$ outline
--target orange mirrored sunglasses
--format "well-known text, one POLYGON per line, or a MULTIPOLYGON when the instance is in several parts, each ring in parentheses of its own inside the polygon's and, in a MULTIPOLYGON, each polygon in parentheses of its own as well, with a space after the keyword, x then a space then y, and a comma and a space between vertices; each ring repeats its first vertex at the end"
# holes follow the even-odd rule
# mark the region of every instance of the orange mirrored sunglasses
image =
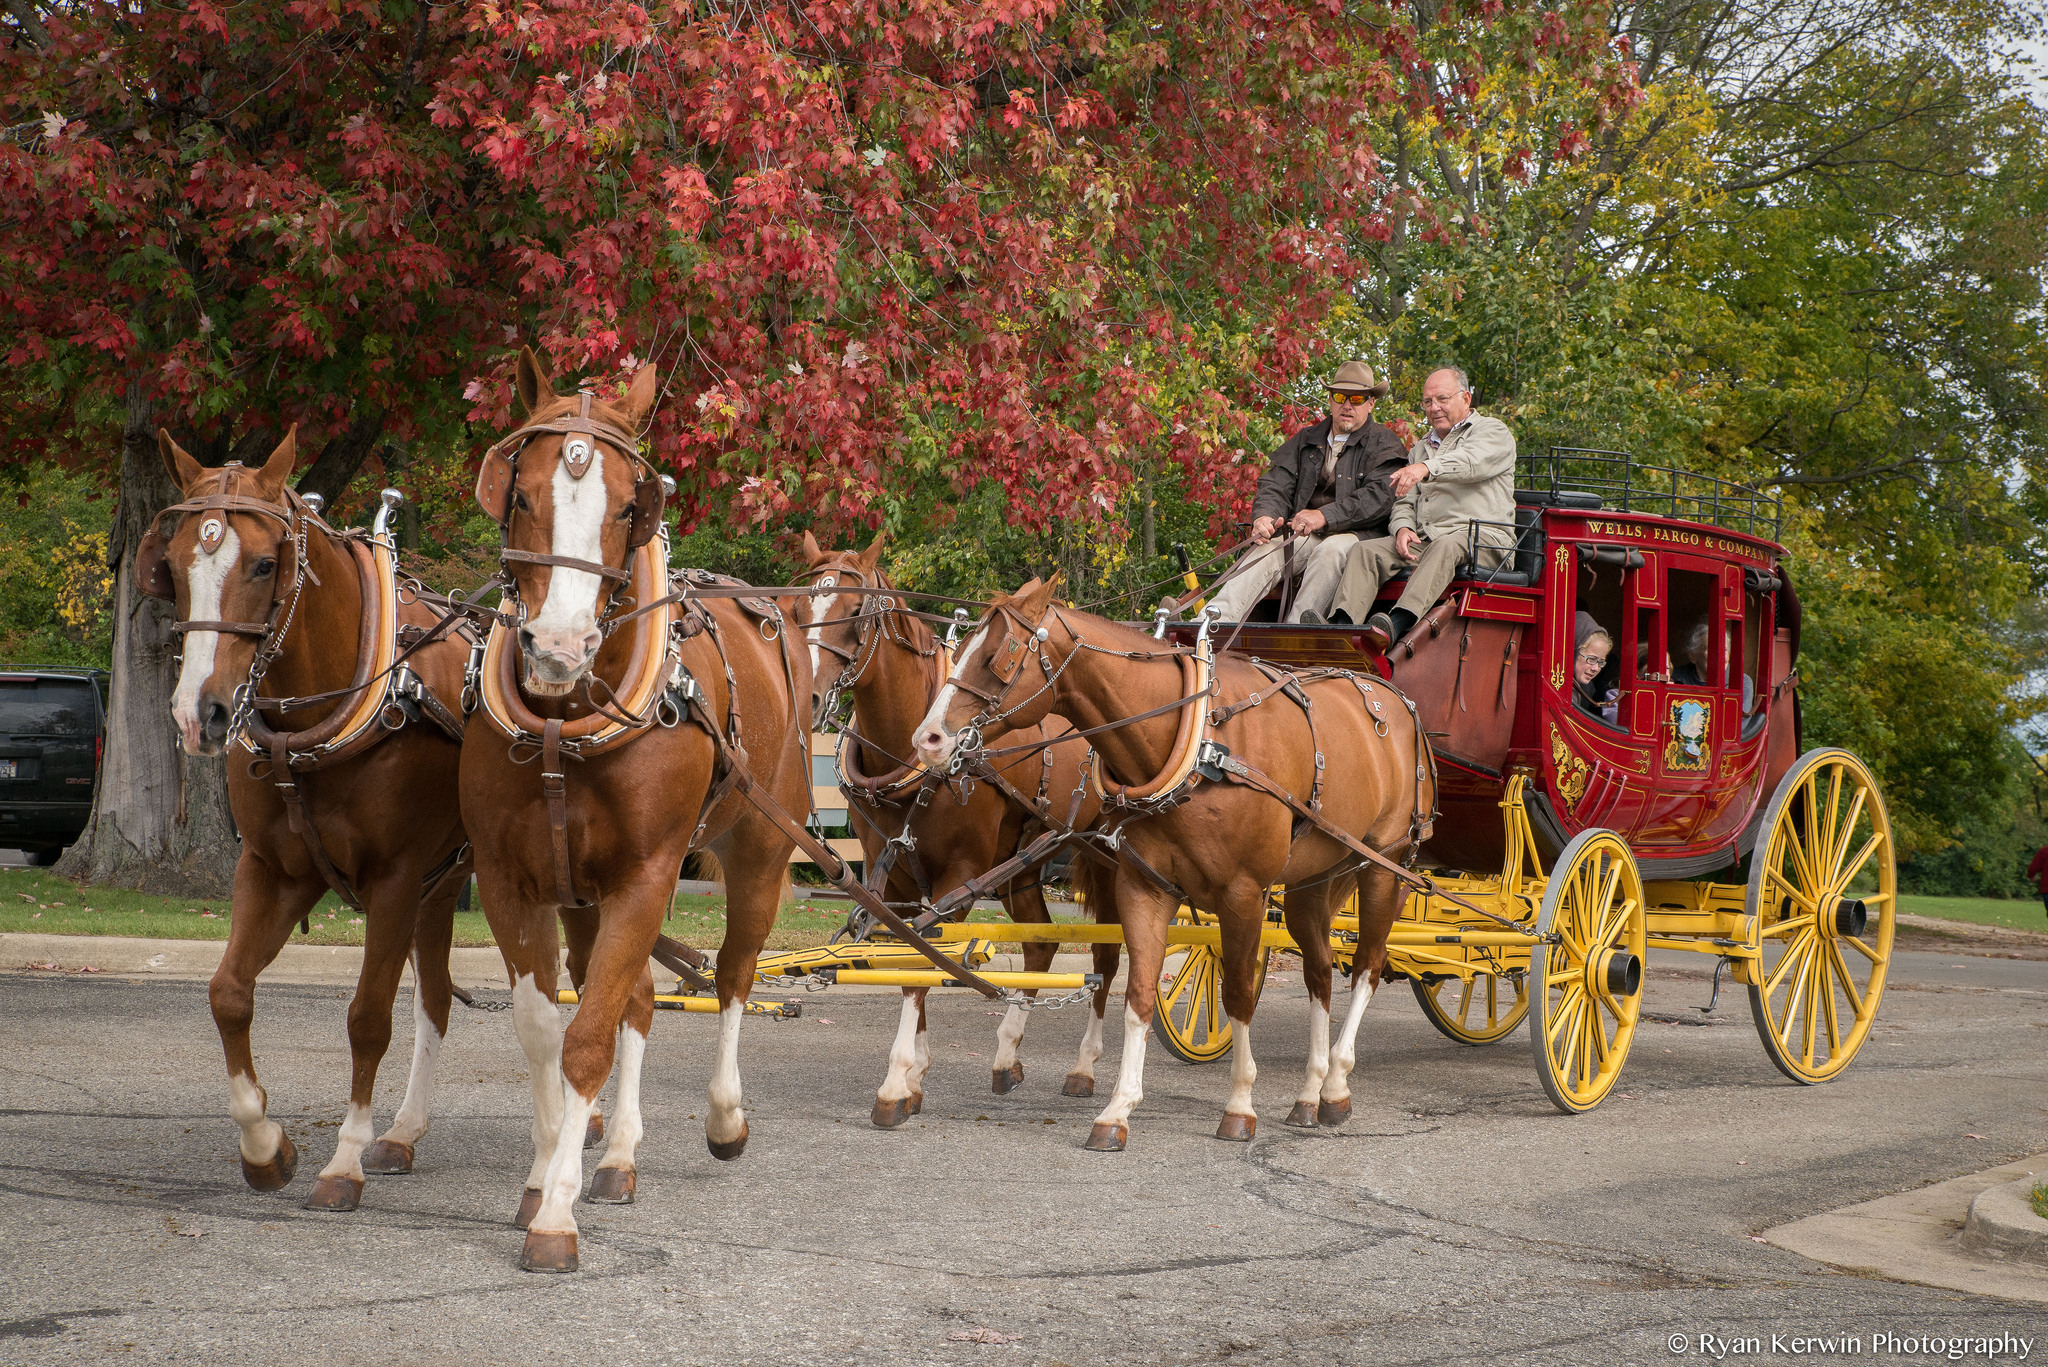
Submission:
POLYGON ((1369 393, 1353 393, 1330 390, 1329 397, 1332 402, 1357 406, 1365 404, 1372 400, 1375 396, 1369 393))

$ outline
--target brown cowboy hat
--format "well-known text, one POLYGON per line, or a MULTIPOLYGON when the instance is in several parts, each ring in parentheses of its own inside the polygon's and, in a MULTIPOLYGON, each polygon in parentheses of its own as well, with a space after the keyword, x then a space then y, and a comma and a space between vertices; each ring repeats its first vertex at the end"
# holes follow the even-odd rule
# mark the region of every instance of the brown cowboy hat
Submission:
POLYGON ((1332 391, 1348 393, 1366 393, 1376 397, 1383 397, 1390 391, 1390 385, 1384 382, 1377 382, 1374 372, 1369 365, 1361 361, 1353 360, 1345 363, 1338 368, 1327 387, 1332 391))

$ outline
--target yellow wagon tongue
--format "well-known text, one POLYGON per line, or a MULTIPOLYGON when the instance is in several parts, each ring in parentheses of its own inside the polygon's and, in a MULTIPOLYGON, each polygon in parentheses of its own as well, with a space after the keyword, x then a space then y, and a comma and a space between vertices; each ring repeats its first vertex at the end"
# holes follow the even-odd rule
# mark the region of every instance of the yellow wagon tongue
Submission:
MULTIPOLYGON (((757 962, 756 982, 771 982, 780 977, 803 977, 826 968, 841 968, 859 970, 929 969, 930 961, 915 948, 900 941, 877 939, 865 942, 822 946, 762 955, 757 962)), ((958 957, 969 969, 978 968, 992 957, 989 941, 975 940, 966 945, 958 957)))

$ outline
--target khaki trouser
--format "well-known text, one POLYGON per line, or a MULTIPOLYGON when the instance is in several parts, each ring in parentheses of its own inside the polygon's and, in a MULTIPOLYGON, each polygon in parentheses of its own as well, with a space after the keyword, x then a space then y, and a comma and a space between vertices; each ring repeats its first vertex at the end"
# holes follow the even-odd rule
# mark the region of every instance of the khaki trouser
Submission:
POLYGON ((1284 541, 1277 538, 1249 551, 1238 561, 1239 568, 1212 600, 1223 621, 1242 621, 1280 579, 1290 543, 1294 550, 1293 565, 1300 581, 1286 621, 1299 623, 1303 609, 1312 609, 1326 616, 1348 558, 1360 540, 1354 533, 1338 533, 1284 541))
POLYGON ((1413 570, 1397 605, 1419 619, 1431 609, 1467 559, 1464 539, 1422 542, 1418 561, 1407 561, 1397 554, 1393 537, 1358 543, 1347 559, 1332 610, 1346 612, 1354 623, 1364 623, 1387 579, 1399 569, 1413 570))

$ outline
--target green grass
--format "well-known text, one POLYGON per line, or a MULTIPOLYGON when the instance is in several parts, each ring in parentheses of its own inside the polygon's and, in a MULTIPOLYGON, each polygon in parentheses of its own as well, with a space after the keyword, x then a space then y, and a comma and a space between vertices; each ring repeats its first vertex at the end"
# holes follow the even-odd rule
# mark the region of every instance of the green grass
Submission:
POLYGON ((2030 1202, 2035 1213, 2043 1218, 2048 1218, 2048 1183, 2037 1183, 2030 1192, 2030 1202))
POLYGON ((1976 924, 2048 932, 2048 916, 2039 900, 1961 898, 1900 895, 1899 910, 1908 914, 1976 924))
MULTIPOLYGON (((101 887, 83 888, 43 870, 0 869, 0 932, 13 932, 225 941, 231 924, 229 903, 199 899, 174 899, 101 887)), ((822 902, 813 907, 801 900, 782 909, 768 941, 771 949, 794 949, 820 943, 844 922, 844 904, 822 902)), ((724 934, 724 899, 710 896, 678 896, 664 933, 696 947, 715 951, 724 934)), ((363 920, 330 894, 314 907, 310 935, 293 930, 292 942, 322 945, 361 945, 364 933, 363 920)), ((483 913, 457 912, 453 941, 458 946, 487 947, 495 943, 483 913)))

